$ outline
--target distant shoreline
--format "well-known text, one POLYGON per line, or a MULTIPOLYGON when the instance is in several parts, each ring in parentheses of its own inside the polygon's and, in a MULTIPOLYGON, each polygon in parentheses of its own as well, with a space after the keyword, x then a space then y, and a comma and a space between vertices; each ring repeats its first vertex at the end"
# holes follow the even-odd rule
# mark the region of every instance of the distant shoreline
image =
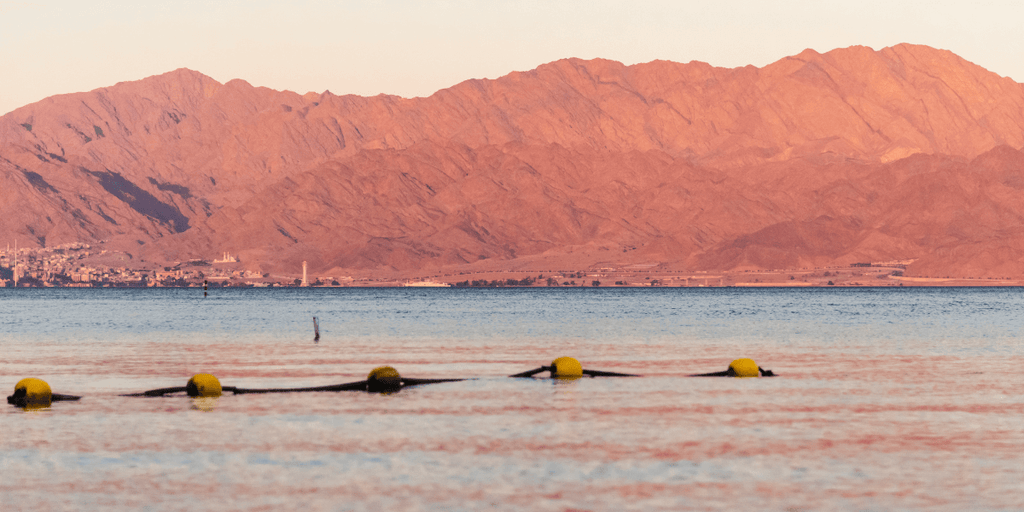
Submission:
POLYGON ((228 287, 452 287, 475 288, 518 287, 641 287, 700 288, 743 287, 766 288, 849 287, 991 287, 1024 286, 1024 277, 969 277, 908 275, 907 264, 913 260, 783 269, 699 270, 680 268, 670 263, 633 264, 622 266, 609 262, 575 262, 579 268, 564 268, 573 264, 563 261, 492 261, 416 270, 336 268, 324 273, 301 274, 264 272, 247 268, 245 263, 225 253, 222 260, 195 260, 169 263, 147 262, 122 252, 90 247, 86 244, 75 244, 59 248, 0 251, 0 287, 73 288, 139 288, 158 287, 181 288, 206 287, 213 289, 228 287))

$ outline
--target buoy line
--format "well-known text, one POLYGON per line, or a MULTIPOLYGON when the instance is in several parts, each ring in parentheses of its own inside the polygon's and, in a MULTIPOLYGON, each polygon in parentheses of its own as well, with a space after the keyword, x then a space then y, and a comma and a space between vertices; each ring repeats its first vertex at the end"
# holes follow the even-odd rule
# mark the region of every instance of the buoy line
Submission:
MULTIPOLYGON (((422 379, 402 377, 396 369, 390 366, 380 366, 372 370, 364 381, 314 387, 294 388, 242 388, 234 386, 222 386, 218 378, 211 374, 202 373, 193 375, 185 386, 163 388, 120 395, 130 397, 157 397, 182 392, 193 398, 210 398, 222 396, 226 392, 237 394, 263 394, 276 393, 362 391, 374 393, 394 393, 406 387, 469 380, 465 378, 441 379, 422 379)), ((80 396, 53 393, 48 383, 38 378, 23 378, 15 386, 14 394, 7 398, 9 404, 24 408, 46 408, 56 401, 77 401, 80 396)), ((540 373, 549 372, 551 378, 569 380, 585 377, 639 377, 641 375, 583 369, 579 361, 571 357, 558 357, 549 365, 508 376, 512 378, 531 378, 540 373)), ((761 369, 753 359, 741 358, 731 362, 726 371, 688 375, 692 377, 733 377, 744 378, 777 376, 773 371, 761 369)))

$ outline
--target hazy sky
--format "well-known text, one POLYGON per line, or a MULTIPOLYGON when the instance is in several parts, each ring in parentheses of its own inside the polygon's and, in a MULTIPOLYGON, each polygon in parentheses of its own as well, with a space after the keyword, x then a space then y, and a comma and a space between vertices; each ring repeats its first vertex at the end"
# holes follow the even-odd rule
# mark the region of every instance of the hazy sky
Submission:
POLYGON ((684 62, 699 60, 718 66, 764 65, 809 47, 822 52, 857 44, 879 49, 906 41, 950 50, 996 73, 1024 82, 1024 38, 1018 28, 1024 19, 1024 1, 1005 1, 727 0, 692 2, 677 0, 628 1, 606 0, 436 0, 320 1, 219 0, 158 2, 144 0, 0 1, 0 114, 54 94, 85 91, 186 67, 208 75, 221 82, 240 77, 254 85, 300 92, 330 90, 336 94, 423 96, 470 78, 494 78, 565 57, 608 58, 630 64, 660 59, 684 62))

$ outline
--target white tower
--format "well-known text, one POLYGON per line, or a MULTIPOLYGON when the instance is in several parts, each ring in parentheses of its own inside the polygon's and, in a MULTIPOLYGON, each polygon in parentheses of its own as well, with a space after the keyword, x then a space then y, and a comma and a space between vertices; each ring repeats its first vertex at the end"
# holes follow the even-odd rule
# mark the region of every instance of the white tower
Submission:
POLYGON ((303 260, 303 266, 302 279, 301 286, 304 287, 308 286, 307 277, 307 262, 303 260))

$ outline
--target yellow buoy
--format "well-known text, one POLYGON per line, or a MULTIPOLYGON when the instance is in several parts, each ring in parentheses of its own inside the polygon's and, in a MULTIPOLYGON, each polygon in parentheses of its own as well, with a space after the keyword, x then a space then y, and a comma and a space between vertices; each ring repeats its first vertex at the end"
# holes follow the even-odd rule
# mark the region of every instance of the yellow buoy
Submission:
POLYGON ((743 358, 732 361, 729 366, 729 369, 733 372, 735 377, 745 378, 746 377, 758 377, 759 373, 758 366, 754 360, 747 358, 743 358))
POLYGON ((400 390, 402 385, 401 377, 398 371, 392 367, 388 366, 382 366, 374 369, 368 374, 367 381, 367 390, 371 392, 394 392, 400 390))
POLYGON ((188 382, 186 386, 186 393, 191 397, 218 397, 222 395, 222 387, 219 381, 215 376, 208 374, 195 374, 188 382))
POLYGON ((9 402, 22 407, 46 407, 50 405, 52 400, 52 392, 50 387, 45 381, 35 378, 24 378, 16 384, 14 393, 9 402))
POLYGON ((582 377, 582 367, 579 361, 570 357, 560 357, 551 362, 552 369, 551 374, 554 378, 570 379, 582 377))
POLYGON ((400 379, 400 375, 397 370, 390 366, 383 366, 373 369, 368 375, 367 380, 379 380, 387 378, 396 379, 400 379))

